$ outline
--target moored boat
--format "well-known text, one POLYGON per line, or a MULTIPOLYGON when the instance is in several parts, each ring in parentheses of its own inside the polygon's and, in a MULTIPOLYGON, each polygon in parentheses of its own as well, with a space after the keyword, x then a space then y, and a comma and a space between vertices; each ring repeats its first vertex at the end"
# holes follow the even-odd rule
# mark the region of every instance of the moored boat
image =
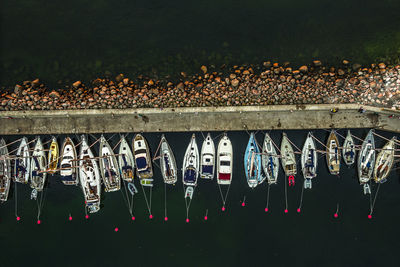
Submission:
POLYGON ((317 175, 316 170, 317 172, 317 156, 316 147, 311 133, 308 133, 308 135, 302 150, 301 159, 301 163, 303 175, 305 180, 304 183, 304 188, 312 188, 312 179, 316 177, 317 175))
POLYGON ((105 192, 112 192, 120 190, 121 182, 119 169, 117 161, 113 151, 109 144, 103 135, 101 135, 100 139, 99 158, 100 172, 105 188, 105 192))
POLYGON ((99 169, 97 163, 84 135, 82 135, 81 142, 79 161, 79 175, 80 181, 85 199, 86 208, 90 213, 94 213, 100 210, 101 185, 99 169))
POLYGON ((343 144, 343 148, 342 151, 343 155, 343 159, 346 165, 351 166, 355 161, 355 157, 356 153, 354 140, 351 134, 350 130, 348 130, 347 133, 345 140, 343 144))
POLYGON ((254 188, 264 180, 266 178, 263 178, 261 173, 262 171, 261 161, 261 157, 260 152, 255 139, 254 133, 251 133, 249 139, 244 156, 244 167, 245 171, 246 179, 250 188, 254 188))
POLYGON ((266 133, 265 136, 263 144, 262 157, 261 155, 263 169, 267 179, 268 184, 276 184, 279 170, 279 159, 275 148, 272 140, 268 133, 266 133))
POLYGON ((362 144, 361 149, 359 153, 358 160, 358 171, 359 181, 361 185, 363 185, 364 190, 364 194, 369 194, 371 193, 369 185, 367 184, 372 177, 375 161, 376 154, 375 151, 375 143, 372 128, 368 133, 362 144))
POLYGON ((183 180, 183 184, 187 186, 191 186, 193 187, 197 185, 197 180, 199 172, 199 153, 196 141, 195 134, 193 134, 191 138, 191 140, 187 148, 184 156, 182 174, 183 180))
POLYGON ((15 172, 14 170, 15 177, 15 181, 21 183, 28 183, 30 175, 30 169, 31 165, 30 162, 30 154, 29 150, 28 139, 24 136, 21 141, 16 154, 15 163, 15 172))
POLYGON ((60 166, 60 171, 61 181, 66 185, 77 185, 79 181, 78 177, 77 162, 77 154, 75 146, 71 138, 70 137, 66 137, 63 144, 61 151, 60 166))
POLYGON ((392 167, 394 162, 395 142, 396 138, 394 137, 389 141, 388 141, 379 153, 378 153, 374 169, 374 181, 377 183, 382 183, 386 182, 386 179, 392 167))
POLYGON ((220 140, 218 144, 217 153, 217 183, 223 185, 231 184, 232 180, 233 164, 233 153, 232 144, 230 140, 226 134, 224 134, 222 138, 220 140))
POLYGON ((121 176, 122 179, 128 182, 132 182, 134 178, 134 171, 135 163, 132 151, 128 143, 125 138, 125 137, 122 136, 120 142, 118 160, 121 176))
POLYGON ((48 165, 47 170, 49 174, 54 174, 56 169, 57 169, 59 158, 59 148, 57 140, 55 137, 52 137, 52 142, 51 142, 48 154, 48 165))
POLYGON ((282 134, 281 149, 280 147, 281 153, 281 160, 282 164, 285 174, 287 177, 294 176, 297 174, 297 168, 295 154, 291 144, 285 132, 282 134))
POLYGON ((11 185, 11 163, 9 157, 8 149, 5 140, 2 138, 0 141, 0 201, 3 202, 7 201, 10 187, 11 185))
POLYGON ((163 134, 161 138, 160 153, 160 167, 164 182, 164 183, 169 184, 175 184, 177 181, 177 167, 174 155, 172 150, 167 141, 167 140, 163 134))
POLYGON ((38 192, 42 191, 45 183, 47 174, 46 169, 46 157, 42 142, 41 141, 40 137, 37 137, 37 140, 32 155, 31 166, 30 171, 31 169, 31 181, 30 185, 32 189, 36 190, 38 192))
POLYGON ((337 137, 334 130, 331 130, 330 135, 329 135, 326 147, 326 159, 329 172, 333 175, 338 175, 340 171, 340 163, 341 157, 338 138, 337 137))
POLYGON ((137 175, 139 177, 141 185, 146 186, 153 186, 152 181, 153 173, 150 153, 148 144, 144 137, 140 134, 136 134, 133 140, 133 150, 137 175))
POLYGON ((201 150, 200 171, 200 177, 206 179, 213 179, 215 170, 215 147, 214 142, 211 137, 210 133, 208 133, 207 136, 203 142, 201 150))

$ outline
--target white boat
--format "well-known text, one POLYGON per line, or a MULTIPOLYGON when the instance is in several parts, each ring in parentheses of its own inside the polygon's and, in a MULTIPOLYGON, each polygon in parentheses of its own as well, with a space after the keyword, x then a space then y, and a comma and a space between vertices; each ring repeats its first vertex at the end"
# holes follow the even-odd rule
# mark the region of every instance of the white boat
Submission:
POLYGON ((46 169, 46 155, 40 137, 37 137, 37 140, 32 155, 31 166, 30 171, 31 169, 31 181, 30 185, 32 189, 34 189, 38 192, 42 191, 45 183, 47 174, 46 169))
POLYGON ((148 186, 152 187, 153 177, 152 163, 148 144, 144 137, 140 134, 136 134, 133 140, 133 150, 137 175, 139 177, 141 185, 148 186))
POLYGON ((276 184, 277 182, 278 175, 279 169, 279 159, 274 146, 273 142, 268 133, 266 133, 265 136, 263 144, 262 157, 261 155, 262 161, 262 166, 268 182, 268 184, 276 184))
POLYGON ((3 202, 7 201, 10 187, 11 185, 11 163, 9 157, 8 149, 5 140, 2 138, 0 141, 0 201, 3 202))
POLYGON ((312 179, 316 177, 317 175, 316 170, 317 172, 317 156, 316 147, 311 133, 308 133, 308 135, 302 150, 301 159, 301 163, 303 175, 305 180, 304 183, 304 188, 312 188, 312 179))
POLYGON ((333 175, 338 175, 340 171, 340 162, 341 158, 339 142, 334 130, 331 130, 330 135, 329 135, 326 147, 326 159, 329 172, 333 175))
POLYGON ((217 183, 223 185, 227 185, 231 184, 232 180, 233 164, 233 151, 232 144, 230 140, 226 134, 224 134, 222 138, 220 140, 218 144, 217 153, 217 183))
POLYGON ((177 181, 177 167, 175 158, 173 152, 166 139, 164 135, 163 134, 161 138, 160 153, 160 164, 161 172, 163 177, 164 183, 169 184, 175 184, 177 181))
POLYGON ((200 177, 206 179, 212 179, 214 178, 215 166, 215 147, 214 142, 211 137, 210 133, 208 133, 207 136, 203 142, 201 150, 200 171, 200 177))
POLYGON ((282 164, 285 174, 287 177, 294 176, 297 174, 297 168, 295 154, 291 144, 286 134, 287 133, 283 133, 281 145, 281 160, 282 164))
POLYGON ((182 174, 183 179, 183 183, 186 187, 185 193, 185 197, 187 197, 192 198, 194 190, 194 188, 197 184, 197 180, 199 172, 199 153, 195 137, 195 134, 193 134, 190 142, 187 148, 184 156, 182 174))
POLYGON ((28 183, 30 175, 30 154, 29 150, 28 139, 24 136, 21 141, 16 154, 15 165, 15 181, 21 183, 28 183))
POLYGON ((343 148, 342 152, 343 154, 343 159, 346 165, 350 166, 355 163, 355 158, 356 152, 355 147, 354 140, 350 132, 350 130, 348 130, 347 135, 343 144, 343 148))
POLYGON ((48 154, 48 159, 47 172, 50 174, 54 174, 56 169, 57 169, 59 158, 59 148, 57 140, 55 137, 52 137, 52 142, 51 142, 48 154))
POLYGON ((257 185, 262 183, 265 179, 261 174, 262 170, 261 157, 260 152, 253 131, 250 135, 249 139, 244 156, 244 167, 246 178, 247 181, 250 188, 255 188, 257 185))
POLYGON ((78 177, 77 162, 77 154, 75 146, 71 138, 70 137, 66 137, 63 144, 61 151, 60 166, 60 171, 61 181, 66 185, 77 185, 79 181, 78 177))
POLYGON ((82 135, 82 139, 81 143, 79 161, 79 175, 80 181, 85 199, 86 208, 90 213, 94 213, 100 210, 101 185, 99 169, 97 163, 84 135, 82 135))
POLYGON ((122 136, 120 142, 118 160, 121 176, 122 179, 128 182, 133 182, 134 176, 134 171, 135 163, 133 154, 128 143, 125 138, 125 137, 122 136))
POLYGON ((103 135, 101 135, 100 139, 99 158, 100 172, 105 188, 105 192, 114 192, 120 190, 121 183, 119 167, 116 158, 112 149, 107 141, 103 135))
POLYGON ((368 184, 367 184, 372 177, 375 161, 375 143, 373 135, 373 130, 371 129, 364 140, 358 157, 358 172, 359 180, 360 184, 364 186, 364 194, 370 194, 370 188, 368 184))
POLYGON ((374 181, 377 183, 382 183, 386 182, 386 179, 393 165, 395 157, 394 158, 395 146, 396 146, 395 142, 396 138, 394 137, 389 141, 388 141, 379 153, 378 153, 374 169, 374 181))

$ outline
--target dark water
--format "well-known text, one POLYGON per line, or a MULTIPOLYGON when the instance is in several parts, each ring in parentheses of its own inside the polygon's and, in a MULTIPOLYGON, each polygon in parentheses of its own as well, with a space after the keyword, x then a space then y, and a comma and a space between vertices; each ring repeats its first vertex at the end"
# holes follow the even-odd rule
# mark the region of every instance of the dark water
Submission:
MULTIPOLYGON (((297 214, 303 178, 301 174, 297 175, 295 188, 288 188, 289 213, 284 215, 284 179, 282 169, 279 174, 278 184, 271 187, 269 212, 265 213, 267 187, 265 183, 253 190, 249 189, 244 176, 243 157, 249 134, 243 132, 228 132, 234 146, 234 165, 233 180, 225 212, 220 211, 222 204, 215 180, 201 181, 196 189, 190 212, 190 224, 185 223, 185 207, 180 172, 178 185, 168 187, 167 203, 169 221, 164 223, 164 186, 159 169, 155 167, 155 183, 152 202, 153 220, 149 219, 142 191, 134 199, 134 214, 137 220, 133 222, 120 192, 103 193, 103 207, 99 213, 91 215, 88 221, 84 218, 83 197, 80 187, 70 187, 62 185, 57 176, 49 177, 41 219, 42 225, 36 225, 37 202, 30 200, 30 186, 18 184, 18 214, 23 219, 17 223, 15 219, 15 194, 11 193, 8 201, 0 206, 0 246, 3 252, 2 266, 19 266, 31 264, 43 266, 113 266, 117 265, 158 266, 337 266, 370 266, 375 265, 398 266, 398 239, 400 232, 398 224, 400 217, 399 173, 393 170, 387 182, 380 187, 372 220, 367 219, 369 211, 369 196, 364 196, 356 178, 356 170, 342 165, 340 178, 328 174, 324 156, 319 157, 318 177, 313 181, 313 189, 304 192, 302 214, 297 214), (339 218, 333 218, 338 202, 339 204, 339 218), (240 205, 246 195, 246 208, 240 205), (208 208, 208 221, 202 220, 208 208), (69 213, 74 219, 68 222, 69 213), (115 227, 119 227, 119 232, 114 232, 115 227)), ((178 168, 182 166, 183 155, 192 133, 168 133, 166 136, 176 156, 178 168)), ((287 131, 289 137, 300 149, 307 135, 307 131, 287 131)), ((160 139, 160 133, 145 133, 154 154, 160 139)), ((327 130, 314 131, 315 136, 325 143, 328 136, 327 130)), ((281 131, 273 131, 269 134, 279 146, 281 138, 281 131)), ((354 135, 364 138, 368 129, 353 130, 354 135)), ((196 133, 198 145, 202 142, 202 134, 196 133)), ((377 147, 382 147, 386 141, 377 139, 377 147)), ((383 136, 392 137, 391 133, 376 131, 383 136)), ((6 142, 14 141, 18 136, 8 136, 6 142)), ((118 142, 117 135, 111 139, 111 146, 118 142)), ((263 141, 263 134, 259 132, 257 136, 259 142, 263 141)), ((220 133, 216 132, 211 135, 216 138, 220 133)), ((59 143, 65 136, 58 136, 59 143)), ((132 140, 133 133, 127 137, 132 140)))
POLYGON ((224 64, 258 64, 266 60, 290 61, 295 67, 317 58, 328 64, 336 65, 344 59, 368 65, 376 60, 398 61, 400 53, 400 0, 313 0, 295 1, 251 0, 247 1, 229 0, 214 1, 210 0, 195 1, 179 0, 164 1, 156 0, 122 0, 118 1, 94 0, 47 1, 43 0, 3 0, 0 5, 0 86, 12 86, 17 82, 38 77, 51 86, 57 86, 57 81, 91 80, 106 73, 113 75, 122 73, 131 78, 136 78, 139 73, 158 78, 169 76, 176 79, 181 71, 190 73, 199 72, 201 64, 220 66, 224 64))

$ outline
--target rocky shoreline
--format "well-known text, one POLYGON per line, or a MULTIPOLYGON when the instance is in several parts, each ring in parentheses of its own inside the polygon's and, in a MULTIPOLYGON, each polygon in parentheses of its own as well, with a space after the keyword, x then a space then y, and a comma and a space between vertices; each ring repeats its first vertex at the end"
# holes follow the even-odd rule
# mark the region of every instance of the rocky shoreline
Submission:
POLYGON ((32 110, 94 109, 154 108, 181 107, 230 106, 274 105, 287 104, 333 104, 356 103, 400 110, 400 65, 387 66, 383 63, 376 64, 366 67, 356 64, 351 64, 344 59, 342 68, 326 67, 319 60, 315 60, 310 66, 302 66, 298 69, 292 69, 288 63, 280 64, 267 61, 258 67, 234 66, 226 75, 214 68, 201 67, 200 74, 188 77, 183 71, 181 75, 181 81, 174 83, 170 81, 146 79, 142 77, 132 80, 119 73, 115 79, 96 79, 87 84, 77 81, 65 88, 55 89, 48 88, 38 79, 17 84, 14 89, 9 92, 3 92, 0 97, 0 110, 5 111, 32 110))

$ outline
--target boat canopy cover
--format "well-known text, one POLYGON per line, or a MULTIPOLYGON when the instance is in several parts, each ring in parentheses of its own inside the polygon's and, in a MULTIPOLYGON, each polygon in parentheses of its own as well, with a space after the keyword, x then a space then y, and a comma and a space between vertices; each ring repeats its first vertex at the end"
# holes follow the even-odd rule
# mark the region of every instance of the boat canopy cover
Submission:
POLYGON ((212 174, 213 172, 213 165, 203 165, 202 168, 202 173, 205 174, 212 174))
POLYGON ((147 168, 147 161, 145 157, 140 157, 136 158, 136 164, 138 169, 143 169, 147 168))
POLYGON ((64 181, 75 181, 75 179, 71 176, 73 175, 69 175, 65 176, 61 176, 61 180, 64 181))
POLYGON ((231 174, 227 173, 229 174, 222 173, 219 173, 218 179, 221 180, 230 180, 231 178, 231 174))
POLYGON ((184 180, 187 182, 193 182, 191 183, 195 182, 196 178, 196 173, 194 169, 193 168, 189 168, 185 171, 184 180))

